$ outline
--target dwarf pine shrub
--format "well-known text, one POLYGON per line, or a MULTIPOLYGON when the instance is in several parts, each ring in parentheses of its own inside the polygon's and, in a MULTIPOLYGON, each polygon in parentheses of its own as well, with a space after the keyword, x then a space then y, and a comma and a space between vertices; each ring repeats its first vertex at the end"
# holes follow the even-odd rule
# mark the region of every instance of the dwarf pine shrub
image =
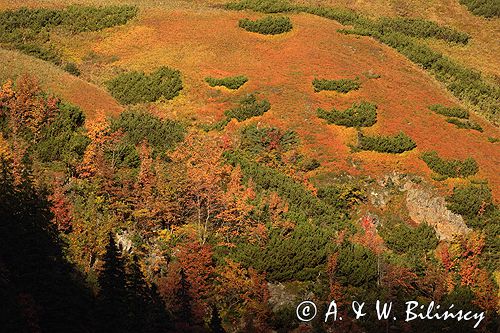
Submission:
POLYGON ((319 79, 315 78, 312 83, 314 88, 314 92, 319 92, 324 90, 327 91, 336 91, 342 93, 347 93, 353 90, 358 90, 361 86, 358 79, 353 80, 349 79, 332 80, 324 79, 319 79))
POLYGON ((405 133, 401 132, 394 136, 383 136, 385 135, 367 136, 359 132, 358 143, 358 148, 362 150, 367 150, 385 153, 402 153, 413 149, 416 147, 416 143, 408 136, 405 133))
POLYGON ((221 78, 217 78, 209 77, 205 78, 205 80, 211 87, 222 86, 226 87, 226 88, 235 90, 238 89, 249 80, 248 79, 247 77, 242 75, 238 75, 240 76, 236 76, 221 78))
POLYGON ((479 170, 477 162, 472 158, 468 158, 462 161, 454 159, 450 160, 445 160, 438 156, 437 152, 433 151, 422 154, 421 158, 428 166, 431 170, 440 175, 447 178, 449 177, 453 178, 460 177, 465 178, 476 174, 479 170))
POLYGON ((133 104, 156 101, 162 97, 168 100, 178 96, 181 90, 183 89, 181 75, 179 71, 166 67, 160 67, 149 75, 147 75, 143 72, 139 72, 135 71, 121 74, 107 82, 108 89, 114 98, 123 104, 133 104))
POLYGON ((241 100, 238 106, 225 112, 225 116, 229 119, 235 118, 239 121, 243 121, 252 117, 261 116, 270 109, 271 106, 268 100, 263 100, 259 102, 254 94, 249 94, 241 100))
POLYGON ((239 1, 231 2, 225 5, 226 9, 233 10, 244 10, 248 9, 264 13, 278 13, 289 12, 295 10, 295 6, 291 4, 289 0, 241 0, 239 1))
POLYGON ((496 0, 459 0, 459 3, 466 6, 470 12, 471 12, 475 15, 482 16, 488 18, 500 17, 500 2, 496 0))
POLYGON ((342 126, 351 127, 367 127, 371 126, 375 124, 377 119, 377 107, 375 104, 367 102, 361 102, 359 103, 355 103, 349 108, 343 111, 333 109, 332 111, 326 111, 320 108, 317 110, 318 117, 327 120, 328 123, 342 126))
POLYGON ((470 120, 465 120, 454 118, 449 118, 448 117, 447 122, 453 124, 458 128, 463 129, 470 129, 475 130, 481 132, 483 132, 483 128, 478 124, 477 123, 470 120))
POLYGON ((449 117, 454 117, 458 118, 467 119, 469 118, 469 114, 468 111, 467 111, 462 108, 458 107, 446 107, 442 105, 438 104, 436 104, 428 107, 430 110, 442 115, 449 117))
POLYGON ((274 35, 283 33, 291 31, 293 27, 291 20, 285 16, 276 16, 267 16, 261 19, 253 21, 245 18, 239 21, 239 27, 240 27, 248 31, 268 35, 274 35))

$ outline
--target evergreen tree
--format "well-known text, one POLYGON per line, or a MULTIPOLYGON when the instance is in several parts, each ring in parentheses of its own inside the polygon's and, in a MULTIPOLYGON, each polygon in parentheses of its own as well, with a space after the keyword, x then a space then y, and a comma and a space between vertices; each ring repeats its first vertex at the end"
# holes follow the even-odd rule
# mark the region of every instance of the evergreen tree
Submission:
POLYGON ((135 254, 130 261, 128 266, 126 278, 128 314, 127 318, 130 324, 129 328, 133 332, 142 332, 146 327, 146 316, 151 304, 150 291, 147 285, 142 272, 140 268, 137 256, 135 254))
POLYGON ((171 328, 171 319, 166 310, 165 305, 159 293, 155 284, 151 284, 150 290, 149 290, 151 298, 150 308, 147 313, 146 320, 147 324, 146 328, 143 332, 150 333, 161 333, 169 331, 171 328))
POLYGON ((30 165, 28 159, 23 159, 22 163, 17 166, 0 156, 0 228, 0 301, 0 332, 91 332, 90 322, 91 314, 91 294, 80 282, 82 278, 64 258, 62 244, 52 223, 49 206, 46 196, 33 184, 30 165), (19 182, 14 181, 17 174, 19 182))
POLYGON ((186 277, 184 269, 181 269, 180 274, 180 285, 178 291, 177 289, 176 298, 178 301, 179 307, 176 314, 176 320, 181 323, 186 324, 191 324, 193 319, 192 302, 192 298, 190 294, 190 284, 186 277))
POLYGON ((212 305, 212 314, 211 319, 209 325, 210 331, 213 333, 224 333, 226 332, 222 326, 222 321, 219 314, 217 307, 214 305, 212 305))
POLYGON ((108 333, 128 331, 127 315, 128 311, 127 306, 127 300, 126 277, 123 259, 118 251, 115 242, 111 233, 109 233, 109 242, 106 248, 106 252, 103 259, 104 263, 99 279, 100 292, 98 296, 98 332, 108 333))

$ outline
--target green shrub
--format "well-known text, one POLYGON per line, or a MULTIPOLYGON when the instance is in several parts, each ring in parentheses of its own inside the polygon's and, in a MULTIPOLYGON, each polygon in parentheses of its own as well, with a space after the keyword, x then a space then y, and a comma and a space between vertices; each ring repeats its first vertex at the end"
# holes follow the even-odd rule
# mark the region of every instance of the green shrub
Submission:
POLYGON ((117 167, 138 168, 141 162, 139 154, 136 148, 133 144, 126 142, 120 141, 107 148, 105 151, 105 158, 110 162, 113 167, 117 167))
POLYGON ((298 223, 311 220, 318 225, 328 225, 338 230, 346 226, 345 219, 348 216, 350 207, 359 201, 361 191, 354 186, 347 184, 332 187, 322 192, 324 195, 320 197, 314 195, 299 182, 275 169, 265 166, 253 161, 254 157, 248 157, 240 151, 226 153, 226 159, 231 164, 240 166, 246 183, 250 178, 254 183, 256 191, 273 191, 289 203, 289 210, 286 217, 298 223))
POLYGON ((60 103, 58 112, 53 121, 42 129, 41 136, 35 147, 35 151, 40 160, 44 162, 62 161, 70 165, 76 165, 81 159, 90 140, 85 134, 84 125, 85 117, 82 111, 77 107, 60 103))
POLYGON ((142 72, 135 71, 122 74, 107 82, 107 86, 112 96, 123 104, 133 104, 156 101, 162 97, 168 100, 177 96, 183 88, 180 72, 176 70, 166 67, 159 67, 156 71, 152 72, 149 76, 142 72))
POLYGON ((463 129, 470 129, 475 130, 481 132, 483 132, 483 128, 478 124, 470 120, 462 120, 454 118, 449 118, 448 117, 447 122, 453 124, 458 128, 463 129))
POLYGON ((64 67, 64 70, 71 74, 75 76, 80 76, 81 73, 78 67, 75 63, 69 62, 71 63, 67 63, 64 67))
POLYGON ((142 102, 151 102, 150 85, 150 81, 148 76, 141 72, 131 72, 122 74, 107 82, 107 87, 113 97, 123 104, 134 104, 142 102))
POLYGON ((447 199, 448 204, 447 207, 453 212, 461 215, 467 218, 474 218, 479 214, 480 210, 486 208, 492 204, 492 194, 490 189, 485 185, 469 184, 471 185, 464 185, 455 187, 452 194, 447 199))
POLYGON ((405 36, 400 34, 390 34, 376 37, 382 42, 396 49, 412 61, 420 65, 434 74, 439 81, 443 82, 446 86, 455 96, 476 106, 484 112, 489 117, 493 120, 498 119, 500 107, 500 88, 489 84, 483 80, 479 72, 464 67, 454 62, 448 58, 424 45, 419 44, 405 36))
POLYGON ((239 27, 240 27, 248 31, 262 34, 271 35, 279 34, 291 31, 293 27, 291 20, 287 17, 283 16, 265 16, 267 17, 253 21, 245 18, 239 21, 239 27))
POLYGON ((354 25, 355 27, 380 34, 385 34, 397 32, 411 37, 428 38, 436 38, 451 42, 466 44, 470 37, 465 33, 461 32, 449 27, 444 27, 439 25, 434 22, 421 19, 406 18, 400 17, 387 17, 381 18, 375 21, 362 16, 350 9, 312 6, 302 6, 292 5, 289 1, 255 0, 242 0, 238 2, 232 2, 226 5, 226 9, 237 10, 251 9, 258 12, 269 13, 298 12, 304 12, 334 20, 346 25, 354 25))
POLYGON ((328 205, 333 207, 337 210, 342 211, 346 211, 357 204, 366 201, 366 195, 359 185, 355 184, 350 184, 344 182, 340 184, 330 185, 319 188, 317 194, 318 198, 328 205))
POLYGON ((203 130, 207 132, 212 130, 221 131, 225 128, 225 126, 232 120, 229 118, 225 118, 213 124, 202 124, 201 127, 203 130))
POLYGON ((342 126, 351 127, 367 127, 371 126, 375 124, 377 119, 377 107, 375 104, 367 102, 362 102, 358 103, 355 103, 349 108, 343 111, 336 110, 334 109, 329 112, 319 108, 317 112, 318 116, 319 117, 328 121, 328 123, 342 126))
POLYGON ((244 84, 248 81, 248 78, 244 76, 240 75, 240 76, 227 77, 223 78, 217 78, 209 77, 205 78, 205 80, 211 87, 222 86, 226 87, 226 88, 235 90, 238 89, 244 84))
POLYGON ((452 117, 464 119, 468 119, 469 115, 468 111, 464 110, 463 108, 457 107, 446 107, 442 105, 438 104, 437 104, 427 107, 431 110, 437 113, 448 117, 452 117))
POLYGON ((306 222, 298 225, 289 235, 284 236, 280 229, 272 229, 268 239, 264 247, 247 242, 240 243, 235 251, 235 259, 241 262, 246 266, 250 266, 261 272, 266 272, 266 278, 270 281, 279 281, 280 282, 298 280, 303 281, 312 280, 317 277, 320 272, 324 271, 330 238, 333 235, 331 230, 319 227, 306 222))
POLYGON ((279 13, 292 11, 296 8, 287 0, 240 0, 242 1, 228 3, 225 7, 230 10, 243 10, 248 9, 253 10, 258 12, 269 13, 279 13))
POLYGON ((360 84, 358 80, 344 79, 337 80, 317 79, 315 78, 312 83, 314 88, 314 92, 319 92, 324 90, 329 91, 336 91, 342 93, 348 93, 349 91, 356 90, 360 89, 360 84))
POLYGON ((56 50, 49 43, 51 30, 56 27, 75 33, 86 31, 96 31, 117 25, 124 24, 137 15, 137 7, 127 6, 87 7, 79 6, 71 6, 65 9, 35 9, 21 8, 16 10, 0 11, 0 42, 6 43, 11 47, 16 49, 24 53, 58 65, 62 63, 60 52, 56 50))
POLYGON ((496 0, 459 0, 459 2, 467 7, 469 11, 470 11, 475 15, 482 16, 488 18, 500 17, 500 3, 496 0))
POLYGON ((138 9, 134 6, 105 6, 101 7, 79 6, 70 6, 64 9, 34 9, 22 8, 15 10, 11 10, 0 12, 0 34, 3 36, 14 33, 18 30, 30 30, 36 33, 58 26, 60 26, 72 32, 96 31, 115 26, 124 24, 137 15, 138 9))
POLYGON ((62 11, 47 9, 35 9, 22 8, 15 10, 9 10, 0 12, 0 37, 3 42, 11 42, 15 40, 20 42, 19 37, 25 37, 31 35, 32 38, 36 37, 40 32, 62 24, 63 20, 63 15, 62 11))
POLYGON ((492 137, 488 137, 488 141, 491 143, 495 143, 500 142, 500 138, 492 137))
POLYGON ((362 150, 369 150, 378 152, 389 153, 402 153, 413 149, 416 147, 416 143, 408 136, 405 133, 401 132, 394 136, 366 136, 359 132, 358 141, 358 148, 362 150))
POLYGON ((377 280, 378 275, 377 264, 377 259, 371 250, 361 245, 352 243, 344 243, 337 251, 338 255, 337 264, 335 271, 335 276, 342 285, 349 285, 357 287, 365 287, 374 286, 377 280))
POLYGON ((469 35, 451 28, 441 26, 434 22, 421 19, 408 18, 402 17, 383 17, 369 25, 365 23, 365 29, 367 25, 381 34, 398 33, 411 37, 426 38, 432 38, 441 39, 445 41, 463 44, 467 44, 470 37, 469 35))
POLYGON ((114 131, 121 129, 125 134, 124 142, 134 146, 146 140, 153 149, 153 155, 164 157, 166 152, 173 149, 177 143, 184 139, 185 129, 179 122, 168 119, 164 120, 145 112, 129 110, 121 113, 119 118, 112 120, 111 128, 114 131))
POLYGON ((69 30, 74 33, 77 33, 87 31, 97 31, 119 25, 123 25, 136 16, 138 12, 138 8, 134 6, 112 6, 98 7, 76 6, 71 6, 62 11, 63 20, 62 24, 69 30))
POLYGON ((22 43, 24 44, 19 43, 14 45, 16 49, 23 53, 40 59, 46 61, 50 62, 56 65, 60 65, 62 62, 61 58, 60 53, 51 46, 47 47, 45 45, 41 45, 33 43, 22 43))
POLYGON ((257 154, 263 151, 269 151, 276 150, 285 152, 295 147, 299 143, 298 135, 292 131, 286 131, 284 132, 277 128, 271 127, 259 127, 255 124, 244 127, 241 131, 241 136, 240 149, 256 154, 257 154))
POLYGON ((453 178, 460 177, 468 177, 474 175, 478 172, 478 166, 476 161, 472 158, 468 158, 463 161, 457 160, 445 160, 439 157, 435 151, 423 153, 421 157, 424 162, 428 165, 430 169, 436 173, 445 177, 445 178, 449 177, 453 178))
POLYGON ((323 17, 328 19, 335 20, 339 22, 344 25, 351 25, 359 22, 363 19, 358 13, 352 10, 343 8, 318 7, 310 6, 305 6, 303 7, 299 7, 300 10, 311 14, 323 17))
POLYGON ((423 253, 435 249, 438 244, 439 240, 434 229, 430 226, 424 223, 419 225, 416 227, 410 227, 404 222, 394 223, 396 222, 387 222, 378 229, 380 235, 384 240, 388 247, 399 254, 406 253, 410 254, 417 253, 423 253))
POLYGON ((266 100, 259 102, 254 94, 250 94, 240 100, 239 106, 235 108, 226 111, 225 115, 229 120, 233 118, 237 119, 239 121, 243 121, 250 118, 262 115, 270 109, 270 103, 266 100))

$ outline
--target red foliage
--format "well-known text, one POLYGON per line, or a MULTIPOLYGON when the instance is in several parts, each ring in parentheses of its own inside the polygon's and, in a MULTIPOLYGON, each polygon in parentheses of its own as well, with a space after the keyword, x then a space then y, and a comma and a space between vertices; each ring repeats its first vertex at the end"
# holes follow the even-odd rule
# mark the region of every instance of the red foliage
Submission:
POLYGON ((53 215, 53 222, 57 227, 60 232, 70 232, 72 227, 72 209, 71 205, 67 200, 64 194, 63 187, 56 185, 53 192, 48 198, 52 204, 50 208, 53 215))
POLYGON ((354 240, 360 244, 372 250, 377 255, 382 253, 384 246, 384 242, 382 238, 378 235, 374 221, 372 217, 366 214, 361 220, 361 226, 363 230, 363 234, 359 234, 354 237, 354 240))
POLYGON ((177 248, 177 251, 176 255, 181 268, 183 269, 186 275, 186 278, 190 285, 190 293, 194 303, 194 307, 193 311, 199 318, 203 318, 208 308, 207 301, 210 295, 210 289, 214 271, 213 258, 213 252, 211 246, 207 244, 202 244, 197 241, 193 241, 183 244, 177 248))

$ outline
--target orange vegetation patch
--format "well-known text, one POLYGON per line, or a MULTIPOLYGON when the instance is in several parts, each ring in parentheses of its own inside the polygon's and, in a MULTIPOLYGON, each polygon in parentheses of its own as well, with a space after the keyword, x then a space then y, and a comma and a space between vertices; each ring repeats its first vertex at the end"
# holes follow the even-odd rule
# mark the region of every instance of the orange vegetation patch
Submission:
POLYGON ((387 16, 399 16, 428 19, 442 25, 450 26, 467 33, 472 37, 467 46, 455 45, 441 41, 430 39, 426 41, 432 48, 449 56, 467 66, 481 71, 500 83, 500 69, 498 57, 500 53, 500 43, 494 41, 500 40, 500 18, 488 19, 474 15, 456 0, 441 0, 437 1, 421 0, 414 0, 410 1, 404 0, 315 0, 296 0, 297 3, 338 7, 346 7, 372 17, 387 16))
POLYGON ((67 73, 61 69, 47 62, 24 55, 17 52, 0 49, 0 81, 4 81, 8 79, 14 79, 23 73, 27 73, 37 77, 39 79, 42 88, 68 102, 78 106, 84 111, 88 118, 92 118, 99 114, 112 115, 119 114, 123 109, 106 91, 99 87, 89 83, 67 73))
POLYGON ((428 110, 426 106, 436 103, 451 105, 456 103, 447 91, 428 74, 391 49, 369 38, 342 35, 335 31, 342 26, 333 21, 306 14, 291 14, 294 27, 292 32, 276 36, 264 36, 238 29, 238 19, 245 17, 258 18, 259 14, 213 10, 191 11, 150 9, 143 11, 139 20, 105 39, 93 42, 91 48, 98 53, 119 58, 114 64, 126 69, 150 71, 163 64, 182 70, 185 89, 180 97, 160 107, 166 116, 176 115, 204 122, 219 120, 224 109, 234 104, 242 94, 257 91, 271 102, 273 108, 257 120, 262 123, 296 130, 301 136, 305 153, 320 160, 326 171, 345 171, 355 174, 379 175, 394 170, 430 176, 431 172, 419 158, 421 151, 435 150, 444 157, 463 158, 473 156, 480 165, 479 177, 488 179, 496 197, 500 199, 500 152, 498 145, 488 142, 487 136, 499 137, 499 130, 481 119, 474 117, 485 129, 484 133, 458 129, 444 118, 428 110), (317 107, 344 109, 360 99, 375 102, 379 108, 378 123, 365 133, 394 134, 402 130, 412 137, 419 147, 415 150, 397 156, 370 152, 351 153, 348 144, 355 142, 356 130, 327 124, 316 116, 317 107), (332 92, 314 93, 311 83, 315 77, 336 79, 360 77, 362 88, 344 95, 332 92), (249 80, 238 92, 209 87, 204 81, 205 76, 241 75, 248 76, 249 80), (380 79, 368 79, 362 74, 370 71, 381 75, 380 79))

